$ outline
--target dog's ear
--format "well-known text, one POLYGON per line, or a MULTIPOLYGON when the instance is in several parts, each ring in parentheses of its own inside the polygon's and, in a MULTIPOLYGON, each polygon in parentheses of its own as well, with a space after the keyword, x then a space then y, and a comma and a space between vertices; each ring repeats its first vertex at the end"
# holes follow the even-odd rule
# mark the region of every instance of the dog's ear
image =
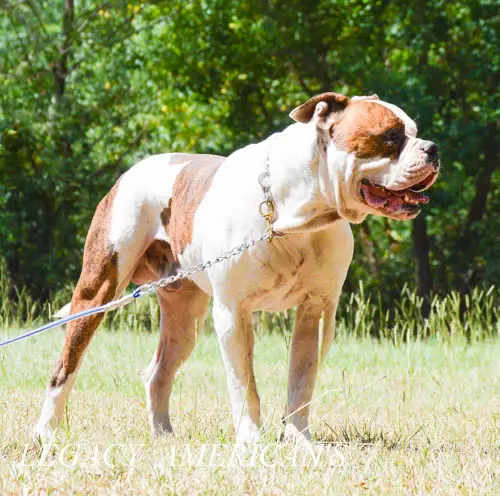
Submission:
POLYGON ((327 92, 314 96, 306 102, 293 110, 289 115, 294 121, 302 123, 307 123, 315 116, 323 118, 327 117, 331 113, 340 111, 345 109, 349 102, 349 98, 343 95, 331 92, 327 92))

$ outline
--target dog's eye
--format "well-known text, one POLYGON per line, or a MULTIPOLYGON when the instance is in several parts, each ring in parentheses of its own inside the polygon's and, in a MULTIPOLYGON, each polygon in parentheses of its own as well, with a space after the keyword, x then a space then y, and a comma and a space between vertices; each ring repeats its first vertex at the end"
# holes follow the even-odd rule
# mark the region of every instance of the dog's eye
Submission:
POLYGON ((383 136, 384 143, 390 146, 394 147, 398 146, 401 142, 404 136, 404 132, 402 129, 398 128, 395 128, 388 130, 383 136))

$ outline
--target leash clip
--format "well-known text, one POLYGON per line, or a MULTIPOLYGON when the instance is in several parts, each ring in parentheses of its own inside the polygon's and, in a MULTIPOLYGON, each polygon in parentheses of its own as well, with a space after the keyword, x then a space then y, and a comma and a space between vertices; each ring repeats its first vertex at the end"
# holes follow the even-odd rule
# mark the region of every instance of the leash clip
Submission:
POLYGON ((266 220, 267 225, 267 229, 268 235, 267 242, 272 242, 274 235, 273 227, 272 226, 274 218, 275 210, 275 205, 273 200, 268 199, 261 202, 259 208, 260 215, 266 220))

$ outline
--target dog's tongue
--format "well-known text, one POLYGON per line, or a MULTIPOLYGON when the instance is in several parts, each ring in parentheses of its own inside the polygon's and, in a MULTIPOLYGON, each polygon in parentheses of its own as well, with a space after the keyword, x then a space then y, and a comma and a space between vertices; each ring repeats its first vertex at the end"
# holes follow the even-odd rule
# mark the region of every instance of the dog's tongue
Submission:
POLYGON ((428 197, 420 193, 409 190, 410 189, 399 191, 389 191, 380 186, 369 184, 363 184, 361 185, 365 199, 369 206, 376 208, 382 208, 380 207, 396 209, 401 208, 406 203, 414 205, 417 205, 421 203, 428 203, 429 199, 428 197))
POLYGON ((374 185, 368 184, 362 184, 362 188, 366 202, 368 203, 368 205, 374 208, 380 208, 384 206, 388 200, 388 196, 387 192, 385 188, 374 185))

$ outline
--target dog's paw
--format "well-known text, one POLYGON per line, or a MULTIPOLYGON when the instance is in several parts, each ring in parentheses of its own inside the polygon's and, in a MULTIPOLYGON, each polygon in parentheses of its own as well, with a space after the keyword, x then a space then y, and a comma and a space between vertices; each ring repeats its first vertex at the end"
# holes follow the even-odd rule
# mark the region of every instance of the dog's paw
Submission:
POLYGON ((238 429, 236 439, 236 445, 250 444, 254 444, 259 442, 261 436, 259 427, 252 423, 248 422, 242 422, 238 429))
POLYGON ((35 425, 32 435, 33 442, 43 445, 53 443, 55 439, 56 435, 56 430, 49 425, 40 422, 35 425))
POLYGON ((312 449, 311 435, 309 430, 307 427, 301 430, 300 430, 294 425, 288 422, 285 427, 285 432, 284 436, 285 442, 295 443, 294 444, 301 448, 308 449, 312 449))
POLYGON ((151 432, 154 437, 165 436, 173 436, 173 429, 168 416, 166 417, 157 417, 151 420, 151 432))

